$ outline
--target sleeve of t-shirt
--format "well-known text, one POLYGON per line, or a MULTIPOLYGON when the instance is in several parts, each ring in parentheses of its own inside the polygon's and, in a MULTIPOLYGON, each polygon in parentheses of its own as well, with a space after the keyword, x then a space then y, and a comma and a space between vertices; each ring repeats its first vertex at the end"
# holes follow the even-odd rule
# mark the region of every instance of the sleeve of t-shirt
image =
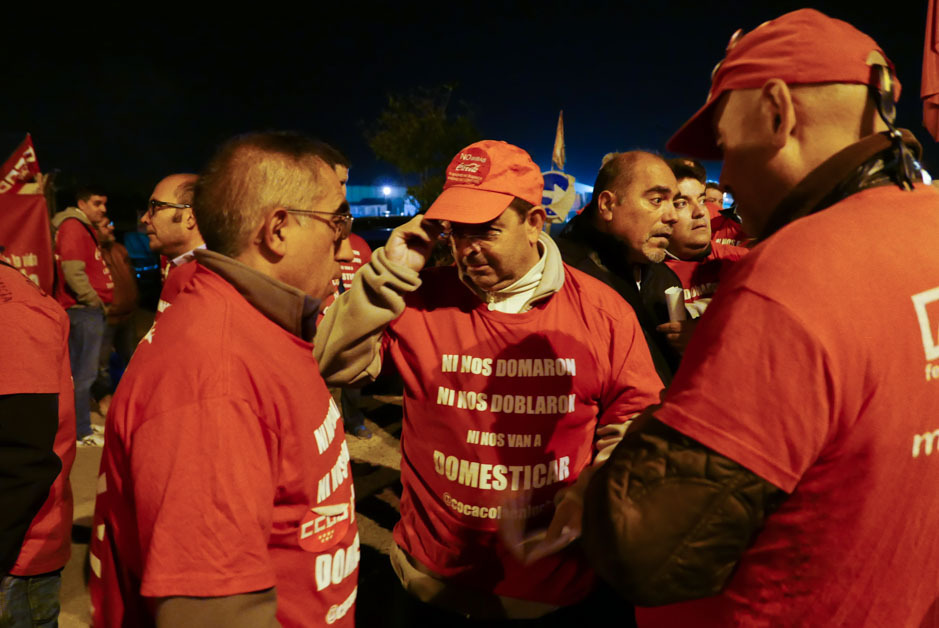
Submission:
POLYGON ((93 244, 89 241, 90 235, 83 225, 76 219, 67 219, 59 227, 56 240, 57 244, 57 253, 62 260, 74 260, 88 262, 88 247, 93 244))
POLYGON ((610 363, 610 371, 607 383, 602 387, 601 412, 598 423, 601 425, 626 422, 631 416, 660 401, 662 383, 655 369, 646 341, 633 311, 623 302, 623 308, 611 315, 608 345, 605 349, 610 363))
POLYGON ((0 395, 27 393, 60 393, 60 367, 66 347, 63 342, 63 329, 45 312, 21 303, 12 302, 0 305, 0 363, 0 395))
POLYGON ((729 293, 719 294, 699 323, 661 409, 655 413, 659 420, 745 467, 785 491, 791 492, 805 471, 817 457, 828 438, 833 424, 830 361, 824 349, 805 324, 781 304, 744 288, 739 288, 729 293))
POLYGON ((184 406, 169 414, 146 421, 132 436, 130 462, 142 563, 141 594, 147 597, 189 596, 210 597, 238 594, 274 587, 275 578, 268 552, 274 497, 274 481, 270 457, 277 457, 277 438, 265 427, 245 401, 223 397, 184 406))

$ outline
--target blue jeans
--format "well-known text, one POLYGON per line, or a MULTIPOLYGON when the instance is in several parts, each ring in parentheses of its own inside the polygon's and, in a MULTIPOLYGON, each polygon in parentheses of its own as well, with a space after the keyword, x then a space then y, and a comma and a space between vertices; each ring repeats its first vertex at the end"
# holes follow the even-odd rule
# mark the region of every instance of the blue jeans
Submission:
POLYGON ((0 628, 52 628, 57 626, 60 608, 59 595, 61 580, 60 572, 35 576, 4 576, 0 582, 0 628))
POLYGON ((91 388, 97 376, 99 358, 106 322, 103 310, 87 307, 73 307, 66 310, 71 324, 69 335, 70 362, 75 394, 76 433, 79 440, 92 433, 90 416, 91 388))

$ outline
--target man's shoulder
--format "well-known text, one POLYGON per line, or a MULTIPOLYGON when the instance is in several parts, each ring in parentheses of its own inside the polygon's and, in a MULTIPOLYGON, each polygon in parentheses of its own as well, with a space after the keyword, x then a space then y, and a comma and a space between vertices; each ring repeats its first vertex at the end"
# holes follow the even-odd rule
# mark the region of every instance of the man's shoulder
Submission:
POLYGON ((80 225, 85 228, 90 228, 90 220, 81 211, 74 207, 69 207, 54 214, 51 220, 52 228, 59 229, 68 224, 69 228, 75 228, 80 225))
POLYGON ((636 319, 635 313, 631 305, 613 288, 599 279, 564 262, 565 281, 561 291, 568 290, 574 299, 584 306, 585 311, 592 310, 619 319, 625 318, 636 319))
POLYGON ((47 321, 49 325, 59 328, 63 326, 68 327, 68 319, 66 313, 58 303, 19 271, 4 264, 0 264, 0 315, 13 317, 7 323, 21 322, 33 331, 35 326, 47 321), (28 320, 20 321, 25 312, 28 320))
POLYGON ((912 193, 891 185, 872 188, 851 195, 828 208, 790 223, 758 245, 736 263, 722 289, 739 286, 773 297, 784 293, 802 299, 821 294, 827 297, 859 286, 858 280, 864 281, 862 293, 883 281, 892 281, 917 258, 932 259, 939 250, 939 192, 927 186, 918 186, 912 193))

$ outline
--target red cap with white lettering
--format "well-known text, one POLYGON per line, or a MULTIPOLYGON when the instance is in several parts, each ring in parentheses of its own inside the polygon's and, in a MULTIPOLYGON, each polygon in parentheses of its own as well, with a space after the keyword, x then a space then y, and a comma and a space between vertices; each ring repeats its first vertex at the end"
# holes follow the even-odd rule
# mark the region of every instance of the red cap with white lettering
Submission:
POLYGON ((446 179, 442 193, 426 212, 426 218, 473 224, 483 223, 495 219, 504 212, 516 196, 534 205, 541 205, 544 184, 540 170, 525 150, 502 141, 484 140, 470 145, 462 150, 453 158, 446 171, 446 179))

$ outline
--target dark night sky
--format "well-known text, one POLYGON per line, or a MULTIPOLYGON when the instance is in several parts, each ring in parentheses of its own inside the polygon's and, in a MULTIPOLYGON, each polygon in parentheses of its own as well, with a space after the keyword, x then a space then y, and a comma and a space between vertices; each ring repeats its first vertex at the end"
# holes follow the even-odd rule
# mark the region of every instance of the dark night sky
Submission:
MULTIPOLYGON (((547 170, 558 111, 564 109, 569 173, 590 184, 604 152, 634 148, 662 150, 668 137, 705 100, 711 68, 719 61, 731 33, 805 5, 778 1, 727 3, 716 9, 704 2, 452 2, 433 5, 349 2, 253 5, 251 12, 225 9, 214 14, 186 5, 114 5, 79 14, 27 14, 17 21, 5 16, 0 32, 6 76, 0 107, 0 153, 7 154, 26 130, 32 133, 42 170, 60 169, 67 178, 97 180, 122 198, 144 200, 155 182, 168 172, 198 170, 217 144, 234 133, 260 129, 291 128, 317 135, 345 151, 353 160, 352 183, 370 184, 382 175, 398 178, 393 168, 374 159, 363 138, 362 126, 375 119, 390 91, 456 82, 456 98, 470 104, 483 135, 521 145, 547 170)), ((875 38, 896 64, 904 89, 899 108, 901 125, 911 128, 926 146, 926 164, 933 165, 934 146, 921 126, 919 91, 926 0, 890 0, 877 10, 860 0, 816 2, 813 7, 851 22, 875 38)))

